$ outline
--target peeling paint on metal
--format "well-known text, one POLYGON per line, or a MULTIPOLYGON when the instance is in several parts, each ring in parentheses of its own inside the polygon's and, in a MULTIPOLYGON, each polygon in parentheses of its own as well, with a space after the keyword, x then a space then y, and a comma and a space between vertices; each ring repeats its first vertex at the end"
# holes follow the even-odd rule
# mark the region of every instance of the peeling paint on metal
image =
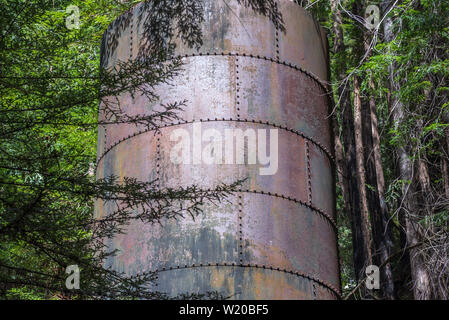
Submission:
MULTIPOLYGON (((184 70, 174 81, 175 85, 160 84, 156 89, 161 102, 149 103, 143 96, 123 94, 120 98, 124 110, 131 115, 148 114, 158 109, 160 103, 189 100, 182 114, 183 121, 161 126, 159 135, 140 126, 124 124, 111 124, 99 127, 97 179, 113 175, 120 177, 134 177, 147 182, 159 178, 158 187, 163 188, 196 185, 207 190, 221 183, 231 183, 240 178, 248 178, 242 190, 218 205, 206 204, 203 213, 194 219, 164 220, 161 225, 148 225, 133 221, 126 233, 108 241, 111 246, 121 250, 117 257, 106 262, 114 268, 129 274, 152 270, 160 271, 156 289, 174 296, 183 293, 203 293, 216 290, 235 299, 338 299, 340 289, 335 222, 332 143, 326 89, 328 77, 327 44, 325 33, 308 13, 291 1, 281 0, 278 4, 286 22, 287 34, 279 32, 268 19, 240 6, 235 0, 226 1, 205 0, 205 21, 203 26, 204 44, 198 50, 189 48, 179 41, 175 56, 184 57, 184 70), (193 124, 200 120, 204 130, 212 128, 222 132, 226 129, 279 129, 279 171, 273 176, 259 176, 258 165, 182 165, 170 162, 170 133, 178 127, 192 133, 193 124)), ((102 62, 104 66, 111 66, 136 56, 142 35, 142 13, 138 4, 130 13, 133 22, 126 26, 115 23, 109 28, 121 28, 117 49, 111 50, 106 31, 102 62)), ((112 208, 98 200, 95 211, 98 217, 106 215, 112 208)))

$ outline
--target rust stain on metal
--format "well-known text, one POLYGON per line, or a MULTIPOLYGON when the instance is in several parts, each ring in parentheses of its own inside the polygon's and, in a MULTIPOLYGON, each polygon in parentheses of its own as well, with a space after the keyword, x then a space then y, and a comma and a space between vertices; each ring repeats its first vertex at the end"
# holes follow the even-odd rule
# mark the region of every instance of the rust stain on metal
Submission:
MULTIPOLYGON (((248 178, 244 186, 227 201, 217 205, 206 204, 200 217, 163 221, 161 225, 147 225, 133 221, 125 234, 109 240, 110 247, 122 250, 118 256, 106 263, 116 269, 131 274, 151 270, 160 271, 156 289, 174 296, 183 293, 200 293, 218 291, 237 299, 338 299, 340 289, 335 221, 332 144, 325 83, 328 79, 327 42, 325 34, 310 15, 292 1, 280 0, 279 6, 287 26, 287 34, 277 31, 268 18, 256 14, 233 1, 204 0, 206 13, 203 27, 204 45, 198 50, 189 48, 179 41, 175 56, 183 57, 184 70, 174 81, 174 85, 161 84, 156 89, 161 101, 152 104, 142 96, 125 94, 119 98, 124 111, 133 116, 148 114, 158 109, 160 104, 188 100, 180 122, 161 125, 160 133, 132 124, 109 124, 99 127, 96 174, 98 178, 114 175, 120 178, 134 177, 147 182, 158 178, 158 188, 173 188, 195 184, 200 188, 209 189, 221 183, 231 183, 240 178, 248 178), (278 171, 273 175, 262 176, 259 171, 260 165, 198 164, 174 164, 169 157, 174 144, 170 139, 171 133, 180 127, 193 136, 193 126, 200 123, 203 131, 213 129, 223 132, 227 129, 278 129, 278 171)), ((121 19, 109 28, 121 28, 117 44, 109 43, 107 31, 101 60, 105 67, 136 57, 142 37, 142 10, 138 4, 129 12, 130 22, 124 26, 121 19)), ((96 203, 96 216, 106 216, 111 207, 100 201, 96 203)), ((245 155, 250 151, 245 144, 245 155)))

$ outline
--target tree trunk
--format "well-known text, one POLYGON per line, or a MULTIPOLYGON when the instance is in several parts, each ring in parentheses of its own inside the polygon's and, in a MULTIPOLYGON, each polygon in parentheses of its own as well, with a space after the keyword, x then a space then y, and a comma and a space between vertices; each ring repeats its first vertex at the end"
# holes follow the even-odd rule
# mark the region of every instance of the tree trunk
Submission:
POLYGON ((340 186, 345 205, 346 204, 349 203, 349 188, 347 178, 347 170, 344 157, 344 152, 342 143, 340 138, 339 125, 337 117, 333 114, 331 118, 332 122, 333 131, 334 139, 334 145, 336 162, 336 166, 338 182, 340 186))
MULTIPOLYGON (((339 86, 338 91, 338 105, 342 123, 342 137, 344 148, 344 176, 342 177, 345 181, 344 185, 347 190, 345 200, 345 210, 348 214, 351 222, 353 253, 353 258, 356 281, 364 278, 366 254, 364 240, 360 226, 362 225, 360 211, 360 197, 356 180, 351 177, 357 176, 356 165, 353 113, 348 89, 343 86, 339 86)), ((341 85, 346 76, 346 63, 345 50, 342 26, 342 17, 338 5, 339 0, 331 0, 331 7, 334 19, 333 30, 335 35, 334 46, 334 53, 339 61, 336 72, 338 81, 341 85)))
MULTIPOLYGON (((449 161, 448 162, 449 156, 449 129, 445 129, 445 137, 444 142, 442 147, 443 151, 442 166, 443 175, 444 187, 445 195, 448 202, 449 202, 449 161)), ((444 119, 445 123, 449 123, 449 116, 447 112, 444 115, 444 119)), ((447 205, 449 209, 449 203, 447 205)))
MULTIPOLYGON (((391 300, 395 299, 394 282, 392 269, 388 259, 392 253, 393 243, 391 235, 391 226, 389 223, 389 218, 388 209, 384 200, 384 176, 381 156, 380 143, 377 120, 377 108, 374 95, 375 87, 372 79, 368 79, 368 85, 371 92, 368 99, 363 98, 362 103, 362 134, 364 151, 366 183, 370 187, 366 189, 366 193, 370 218, 373 242, 373 260, 376 265, 383 266, 380 271, 381 275, 381 290, 383 298, 391 300)), ((364 55, 370 50, 371 37, 365 28, 362 35, 364 55)), ((364 16, 364 9, 368 5, 364 2, 359 2, 356 6, 356 15, 364 16)))
MULTIPOLYGON (((405 226, 407 241, 407 246, 412 246, 421 242, 420 227, 415 217, 419 216, 419 208, 415 196, 415 191, 416 179, 414 175, 413 163, 410 158, 409 151, 403 146, 399 146, 397 151, 401 180, 406 181, 402 189, 402 197, 401 214, 405 221, 405 226)), ((430 277, 425 268, 423 258, 418 247, 414 247, 409 251, 410 259, 411 275, 413 283, 413 291, 415 299, 431 299, 430 277)), ((401 101, 397 98, 397 95, 392 94, 392 110, 395 127, 399 129, 404 121, 404 106, 401 101)), ((384 25, 385 41, 387 43, 392 41, 394 37, 393 30, 393 22, 390 16, 385 19, 384 25)), ((389 74, 391 91, 394 92, 400 90, 400 85, 395 80, 395 67, 394 64, 390 66, 389 74)), ((391 4, 392 0, 385 0, 382 4, 384 13, 391 4)))
POLYGON ((358 76, 354 76, 354 128, 356 151, 357 184, 360 196, 360 202, 362 221, 361 228, 364 241, 366 256, 366 264, 371 265, 373 264, 371 248, 371 240, 370 225, 369 212, 366 189, 364 152, 362 130, 362 100, 361 95, 360 80, 358 76))
MULTIPOLYGON (((392 269, 388 259, 392 252, 393 244, 391 236, 391 229, 389 223, 389 217, 387 208, 382 196, 379 194, 379 173, 377 171, 380 165, 382 180, 383 183, 383 175, 382 164, 376 164, 375 157, 375 147, 373 131, 377 131, 377 125, 374 129, 372 116, 373 112, 376 108, 375 100, 372 95, 369 100, 369 104, 364 103, 362 106, 363 132, 364 155, 366 160, 366 182, 371 187, 366 190, 368 204, 371 220, 372 233, 374 244, 374 254, 373 259, 375 264, 379 266, 384 265, 381 269, 381 288, 383 297, 390 300, 395 299, 394 284, 392 269)), ((380 150, 380 145, 377 146, 380 150)))

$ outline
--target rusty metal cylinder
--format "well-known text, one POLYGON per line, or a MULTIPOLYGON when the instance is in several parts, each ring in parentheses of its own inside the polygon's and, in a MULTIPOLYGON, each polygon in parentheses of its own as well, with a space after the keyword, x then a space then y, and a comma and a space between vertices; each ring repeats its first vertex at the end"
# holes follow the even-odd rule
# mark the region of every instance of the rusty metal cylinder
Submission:
MULTIPOLYGON (((133 124, 108 124, 99 127, 97 177, 133 177, 143 181, 157 180, 157 187, 163 189, 196 185, 204 190, 245 178, 242 188, 226 201, 216 204, 204 204, 202 213, 194 219, 188 216, 177 220, 165 220, 155 225, 133 222, 124 234, 109 240, 110 247, 120 250, 118 255, 107 262, 113 268, 131 275, 145 271, 160 271, 154 289, 175 296, 185 293, 203 293, 215 291, 235 299, 338 299, 340 288, 335 217, 335 198, 331 133, 327 92, 324 82, 328 81, 328 51, 325 33, 312 17, 296 3, 287 0, 277 1, 285 23, 286 32, 279 31, 268 18, 257 14, 234 1, 204 0, 203 46, 193 50, 179 41, 175 54, 183 57, 183 72, 173 80, 174 85, 161 84, 156 89, 161 101, 152 104, 143 96, 121 95, 119 99, 124 110, 131 115, 142 115, 154 112, 160 104, 188 100, 181 114, 183 121, 163 125, 157 135, 154 130, 141 130, 133 124), (217 155, 217 150, 204 148, 210 141, 200 133, 213 132, 226 138, 225 131, 249 133, 240 147, 245 157, 243 163, 203 161, 208 152, 217 155), (171 155, 177 142, 172 139, 180 129, 191 138, 189 142, 191 161, 176 162, 171 155), (261 175, 264 165, 256 159, 261 147, 259 141, 266 139, 265 151, 277 152, 276 170, 261 175), (203 143, 200 155, 195 154, 195 138, 203 143), (251 132, 267 134, 251 140, 251 132), (256 163, 248 161, 254 155, 256 163), (250 141, 258 141, 254 147, 250 141)), ((137 5, 128 13, 130 20, 125 26, 117 22, 108 29, 102 55, 103 66, 110 67, 136 57, 142 35, 142 5, 137 5), (115 50, 109 50, 107 38, 114 28, 121 28, 115 50)), ((96 207, 97 215, 105 216, 111 208, 98 202, 96 207)), ((229 140, 223 137, 222 144, 212 144, 224 149, 229 140)))

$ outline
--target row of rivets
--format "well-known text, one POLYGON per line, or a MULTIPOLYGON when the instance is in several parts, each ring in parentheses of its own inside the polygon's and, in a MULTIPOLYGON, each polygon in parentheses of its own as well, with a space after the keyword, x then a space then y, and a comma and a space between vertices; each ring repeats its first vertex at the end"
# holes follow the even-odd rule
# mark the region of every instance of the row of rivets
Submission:
MULTIPOLYGON (((279 37, 279 31, 276 27, 275 32, 275 38, 276 54, 276 60, 279 61, 280 59, 280 54, 279 37)), ((276 1, 275 6, 276 6, 276 10, 278 9, 278 5, 276 1)))
POLYGON ((160 131, 159 130, 156 134, 157 139, 156 154, 156 174, 157 180, 156 185, 159 190, 161 186, 161 184, 160 186, 161 178, 160 172, 161 158, 161 135, 162 135, 160 131))
POLYGON ((243 196, 241 192, 239 192, 238 195, 239 212, 238 213, 238 220, 239 228, 238 226, 239 234, 239 259, 240 263, 243 263, 243 228, 242 224, 243 218, 243 196))
POLYGON ((242 190, 243 192, 250 193, 265 195, 273 197, 279 198, 293 202, 305 207, 306 207, 314 212, 318 212, 321 216, 325 218, 325 220, 329 222, 333 228, 335 232, 337 231, 337 227, 336 223, 332 217, 321 209, 305 202, 292 197, 270 192, 266 192, 261 190, 242 190))
POLYGON ((156 130, 163 128, 166 128, 178 125, 191 124, 197 121, 202 122, 211 122, 215 121, 232 122, 238 122, 253 123, 271 126, 277 128, 296 134, 304 139, 308 140, 321 149, 332 162, 336 161, 331 153, 323 144, 308 136, 304 133, 298 130, 292 129, 284 125, 275 124, 268 121, 253 120, 247 119, 218 118, 212 119, 202 119, 189 121, 185 120, 181 120, 173 123, 167 123, 158 127, 148 129, 139 131, 126 137, 121 139, 104 151, 102 155, 97 159, 96 167, 105 155, 111 150, 122 142, 127 140, 138 135, 156 130))
MULTIPOLYGON (((238 248, 239 255, 239 259, 240 263, 243 263, 243 229, 242 225, 243 205, 242 193, 238 192, 238 219, 237 224, 238 222, 239 245, 239 250, 238 248)), ((235 86, 236 90, 235 95, 235 101, 236 101, 235 105, 238 121, 240 121, 240 107, 241 83, 239 71, 239 57, 235 57, 235 86)))
POLYGON ((309 141, 307 140, 305 140, 306 153, 306 157, 307 175, 307 179, 308 197, 308 201, 309 205, 312 205, 312 185, 311 180, 312 182, 311 175, 311 165, 310 154, 309 141))
POLYGON ((275 58, 264 56, 244 53, 224 52, 218 52, 220 53, 212 52, 205 52, 207 53, 184 54, 171 57, 170 59, 174 59, 194 57, 213 56, 225 56, 246 57, 264 60, 292 68, 303 73, 316 82, 325 93, 329 95, 328 84, 320 79, 315 75, 307 70, 290 62, 280 60, 279 57, 275 58))
POLYGON ((231 267, 254 268, 263 269, 282 272, 298 276, 312 281, 325 288, 329 290, 339 298, 341 298, 340 292, 337 288, 323 280, 319 279, 319 277, 315 275, 312 275, 297 271, 285 269, 278 267, 264 265, 252 264, 245 264, 241 263, 239 264, 231 262, 224 262, 222 263, 205 263, 195 264, 180 266, 180 265, 173 267, 164 267, 160 269, 155 270, 154 272, 160 272, 177 270, 182 269, 198 268, 207 267, 231 267))

